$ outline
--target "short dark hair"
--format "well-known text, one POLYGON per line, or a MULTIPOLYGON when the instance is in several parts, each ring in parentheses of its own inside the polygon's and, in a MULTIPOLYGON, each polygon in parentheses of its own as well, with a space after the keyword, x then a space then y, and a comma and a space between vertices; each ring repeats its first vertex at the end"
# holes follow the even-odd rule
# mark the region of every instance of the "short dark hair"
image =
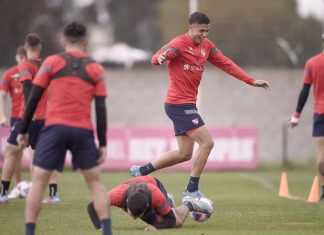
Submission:
POLYGON ((131 212, 134 217, 138 217, 139 216, 146 211, 147 207, 148 209, 149 200, 146 194, 142 192, 137 192, 133 194, 132 193, 129 197, 128 195, 127 206, 127 207, 131 212))
POLYGON ((22 57, 27 57, 27 54, 25 49, 23 45, 21 46, 19 46, 16 50, 16 55, 18 55, 22 57))
POLYGON ((77 43, 82 41, 87 35, 87 31, 86 27, 82 24, 74 21, 75 22, 71 22, 65 25, 63 29, 63 35, 66 40, 71 43, 77 43))
POLYGON ((196 24, 210 24, 210 20, 208 16, 205 13, 197 11, 193 13, 192 13, 189 18, 189 25, 196 24))
POLYGON ((41 44, 42 43, 40 38, 38 34, 34 33, 30 33, 26 36, 25 40, 25 44, 31 47, 35 47, 41 44))

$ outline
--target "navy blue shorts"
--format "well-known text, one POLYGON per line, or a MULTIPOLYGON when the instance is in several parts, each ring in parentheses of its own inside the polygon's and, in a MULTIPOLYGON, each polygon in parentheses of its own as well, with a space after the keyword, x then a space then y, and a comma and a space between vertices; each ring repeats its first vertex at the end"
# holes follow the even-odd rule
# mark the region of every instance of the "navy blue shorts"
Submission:
POLYGON ((64 167, 65 159, 67 150, 70 150, 72 154, 72 163, 73 169, 80 169, 84 170, 92 168, 98 165, 97 160, 99 157, 99 153, 94 140, 94 134, 92 130, 78 128, 61 125, 52 125, 50 126, 45 126, 41 132, 38 144, 36 150, 34 159, 33 164, 47 170, 55 170, 62 171, 64 167))
MULTIPOLYGON (((35 149, 39 136, 40 132, 44 125, 44 120, 36 120, 32 121, 28 130, 29 138, 29 145, 30 145, 32 149, 35 149)), ((22 119, 17 119, 14 123, 12 127, 10 129, 10 133, 8 138, 7 141, 9 144, 16 145, 18 146, 17 139, 17 137, 20 131, 20 127, 21 125, 22 119)))
POLYGON ((173 207, 173 205, 171 199, 167 196, 167 192, 164 186, 161 181, 159 181, 156 177, 155 179, 157 183, 157 186, 163 194, 171 207, 172 209, 173 207))
POLYGON ((16 121, 20 119, 18 118, 11 118, 10 121, 10 127, 13 127, 16 121))
POLYGON ((324 137, 324 114, 314 114, 313 119, 313 137, 324 137))
POLYGON ((174 126, 174 131, 176 136, 185 134, 187 132, 193 129, 195 129, 205 124, 203 120, 199 114, 197 108, 195 104, 169 104, 165 103, 165 111, 168 116, 172 121, 174 126))

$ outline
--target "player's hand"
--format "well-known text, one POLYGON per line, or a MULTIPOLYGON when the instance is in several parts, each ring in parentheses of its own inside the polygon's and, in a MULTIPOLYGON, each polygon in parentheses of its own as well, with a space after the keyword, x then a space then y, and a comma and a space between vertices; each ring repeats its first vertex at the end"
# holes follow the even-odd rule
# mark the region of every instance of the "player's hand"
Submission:
POLYGON ((29 134, 27 133, 23 134, 19 134, 17 137, 17 142, 20 147, 24 147, 23 148, 28 146, 28 144, 29 134))
POLYGON ((267 81, 263 80, 255 80, 253 84, 252 85, 256 87, 261 87, 265 89, 266 91, 270 91, 271 90, 271 86, 270 85, 267 81))
POLYGON ((145 231, 156 231, 157 230, 154 226, 150 225, 143 230, 145 231))
POLYGON ((296 112, 288 118, 288 127, 294 128, 295 127, 298 125, 300 118, 300 113, 296 112))
POLYGON ((166 57, 167 51, 166 51, 162 53, 158 56, 157 60, 160 65, 163 64, 166 59, 166 57))
POLYGON ((5 127, 9 127, 9 123, 8 119, 4 116, 0 118, 0 126, 5 127))
POLYGON ((104 162, 107 156, 107 152, 106 147, 99 147, 98 152, 99 150, 99 157, 97 161, 97 163, 101 164, 102 163, 104 162))

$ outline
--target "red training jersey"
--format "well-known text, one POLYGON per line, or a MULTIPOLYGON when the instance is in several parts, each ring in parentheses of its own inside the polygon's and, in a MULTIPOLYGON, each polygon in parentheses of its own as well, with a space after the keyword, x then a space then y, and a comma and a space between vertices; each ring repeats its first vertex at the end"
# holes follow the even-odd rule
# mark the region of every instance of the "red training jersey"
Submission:
POLYGON ((245 72, 231 60, 225 56, 223 54, 209 39, 205 39, 199 44, 195 43, 189 36, 188 34, 184 34, 173 39, 153 56, 151 62, 156 65, 159 64, 157 60, 159 55, 167 51, 166 57, 168 61, 168 68, 170 83, 166 99, 166 103, 173 104, 196 103, 198 90, 204 69, 207 60, 218 68, 240 80, 252 85, 255 80, 245 72))
POLYGON ((19 73, 18 66, 14 66, 7 70, 3 75, 0 82, 0 90, 2 90, 6 92, 9 92, 11 99, 11 118, 18 118, 20 109, 20 106, 22 98, 22 86, 19 79, 19 73))
POLYGON ((108 193, 108 197, 111 201, 111 205, 118 207, 121 207, 123 198, 127 190, 130 186, 131 182, 132 183, 146 182, 148 190, 150 190, 152 197, 151 199, 152 203, 152 209, 156 211, 156 213, 162 216, 168 214, 172 209, 161 190, 157 187, 157 182, 155 178, 151 176, 139 176, 141 177, 132 178, 125 182, 119 185, 114 188, 109 192, 108 193))
POLYGON ((303 80, 304 84, 313 84, 314 86, 313 92, 314 100, 314 113, 320 114, 324 114, 324 53, 320 53, 312 57, 306 62, 304 70, 304 76, 303 80))
MULTIPOLYGON (((39 68, 39 65, 41 61, 38 57, 38 59, 29 59, 25 60, 18 65, 19 72, 20 76, 20 82, 22 83, 27 80, 29 80, 33 81, 39 68)), ((45 91, 42 96, 38 104, 34 115, 33 118, 37 120, 44 120, 45 118, 46 107, 47 101, 47 91, 45 91)), ((23 93, 22 96, 19 115, 20 118, 23 118, 24 113, 25 109, 25 98, 23 93)))
MULTIPOLYGON (((68 76, 52 79, 53 76, 66 66, 66 61, 59 53, 46 58, 32 84, 45 88, 48 88, 48 104, 47 108, 45 126, 54 125, 65 125, 73 127, 88 129, 94 129, 91 120, 91 105, 92 101, 95 96, 107 96, 107 93, 105 85, 105 72, 102 66, 95 62, 87 64, 85 67, 85 71, 90 78, 92 82, 85 81, 79 77, 70 75, 68 76)), ((86 54, 80 51, 68 51, 67 54, 74 57, 89 58, 86 54)))

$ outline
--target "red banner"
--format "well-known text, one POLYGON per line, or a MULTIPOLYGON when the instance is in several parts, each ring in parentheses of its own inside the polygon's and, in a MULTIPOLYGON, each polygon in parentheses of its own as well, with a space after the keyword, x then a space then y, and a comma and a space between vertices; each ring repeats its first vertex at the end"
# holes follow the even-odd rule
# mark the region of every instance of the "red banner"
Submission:
MULTIPOLYGON (((177 142, 173 133, 173 129, 164 127, 134 126, 124 126, 116 127, 109 127, 108 142, 108 148, 107 159, 102 165, 102 169, 107 170, 128 170, 131 165, 136 164, 142 165, 156 159, 165 152, 172 150, 177 150, 177 142)), ((207 163, 205 169, 252 169, 257 167, 258 161, 257 152, 258 136, 257 129, 253 127, 208 127, 214 139, 215 144, 207 163)), ((8 134, 8 128, 0 128, 1 149, 0 154, 0 167, 2 167, 3 159, 3 154, 8 134)), ((191 169, 192 162, 188 161, 168 168, 172 170, 182 170, 191 169)), ((24 151, 23 162, 23 167, 27 168, 31 162, 30 153, 28 149, 24 151)), ((68 152, 66 162, 66 166, 70 166, 71 160, 71 156, 68 152)), ((197 144, 194 149, 198 149, 197 144)))

